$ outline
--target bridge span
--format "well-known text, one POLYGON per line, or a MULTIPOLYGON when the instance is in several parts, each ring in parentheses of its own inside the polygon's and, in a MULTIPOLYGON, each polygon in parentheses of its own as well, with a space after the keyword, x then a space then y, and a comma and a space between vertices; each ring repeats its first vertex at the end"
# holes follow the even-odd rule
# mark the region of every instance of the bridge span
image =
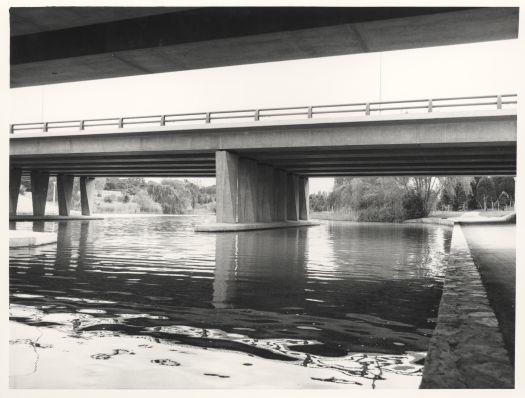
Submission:
POLYGON ((258 109, 115 118, 105 119, 18 124, 10 126, 10 215, 15 216, 21 174, 31 174, 34 215, 44 215, 49 176, 56 175, 57 179, 60 215, 69 215, 74 176, 80 176, 83 214, 90 215, 94 178, 105 176, 180 177, 217 177, 217 221, 229 223, 263 222, 308 219, 308 178, 327 176, 471 175, 516 175, 516 95, 487 96, 311 106, 287 108, 258 109))

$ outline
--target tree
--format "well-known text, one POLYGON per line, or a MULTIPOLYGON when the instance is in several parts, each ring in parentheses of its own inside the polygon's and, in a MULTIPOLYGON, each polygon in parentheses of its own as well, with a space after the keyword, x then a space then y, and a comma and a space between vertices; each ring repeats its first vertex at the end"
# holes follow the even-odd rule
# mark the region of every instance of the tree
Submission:
POLYGON ((489 177, 482 177, 478 182, 476 188, 476 200, 480 208, 487 209, 487 203, 491 203, 497 199, 495 185, 493 180, 489 177))

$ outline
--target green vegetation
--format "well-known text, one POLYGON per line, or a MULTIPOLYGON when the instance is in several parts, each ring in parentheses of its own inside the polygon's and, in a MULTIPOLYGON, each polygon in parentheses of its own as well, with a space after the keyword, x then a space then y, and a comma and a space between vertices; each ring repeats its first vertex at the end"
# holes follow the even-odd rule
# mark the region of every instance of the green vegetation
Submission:
MULTIPOLYGON (((96 192, 95 205, 97 213, 155 213, 172 214, 201 213, 215 213, 215 186, 201 187, 187 180, 163 179, 160 183, 152 181, 147 181, 143 178, 132 177, 128 178, 108 178, 95 178, 95 188, 96 192)), ((74 180, 72 209, 80 211, 80 189, 79 178, 74 180)), ((23 177, 20 192, 23 196, 26 191, 31 192, 30 177, 23 177)), ((52 201, 56 181, 55 177, 50 177, 48 193, 48 201, 52 201)))
POLYGON ((408 219, 428 217, 431 212, 436 210, 447 211, 463 211, 481 209, 502 210, 514 205, 514 178, 510 177, 377 177, 358 178, 347 177, 335 179, 333 192, 328 193, 324 192, 310 195, 310 208, 317 218, 360 221, 398 222, 408 219))

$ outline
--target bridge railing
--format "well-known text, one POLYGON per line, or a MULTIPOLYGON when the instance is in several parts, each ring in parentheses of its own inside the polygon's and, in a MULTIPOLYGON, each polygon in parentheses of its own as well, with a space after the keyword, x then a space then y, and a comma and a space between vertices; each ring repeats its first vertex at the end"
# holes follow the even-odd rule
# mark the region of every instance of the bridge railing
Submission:
POLYGON ((316 119, 338 115, 368 116, 381 114, 420 113, 461 110, 486 109, 502 109, 517 104, 517 94, 511 94, 496 95, 444 98, 355 103, 347 104, 321 105, 275 108, 250 109, 222 111, 188 113, 124 117, 29 123, 10 124, 10 134, 24 131, 43 132, 58 131, 65 129, 82 131, 97 128, 123 128, 140 125, 161 126, 172 126, 183 123, 188 124, 207 124, 245 120, 257 121, 272 119, 298 119, 299 117, 307 119, 316 119))

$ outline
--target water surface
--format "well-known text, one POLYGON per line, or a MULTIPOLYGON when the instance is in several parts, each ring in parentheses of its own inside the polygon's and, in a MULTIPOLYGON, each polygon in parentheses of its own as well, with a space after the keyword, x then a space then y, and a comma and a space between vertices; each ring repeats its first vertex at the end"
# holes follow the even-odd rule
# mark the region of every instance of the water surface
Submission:
MULTIPOLYGON (((55 361, 72 361, 78 369, 76 386, 85 385, 85 370, 120 363, 123 368, 154 372, 156 381, 137 385, 152 388, 156 386, 189 388, 210 387, 261 386, 264 377, 253 372, 256 362, 260 369, 270 369, 295 375, 282 381, 284 387, 316 387, 417 385, 431 334, 434 327, 442 288, 444 267, 452 230, 445 226, 332 222, 316 227, 215 234, 193 232, 193 227, 204 219, 191 217, 138 217, 72 222, 18 223, 11 228, 58 231, 58 244, 29 249, 10 250, 10 299, 11 319, 16 325, 11 336, 11 349, 27 352, 12 360, 11 387, 49 385, 50 379, 42 362, 37 370, 20 370, 31 355, 55 361), (174 385, 159 377, 173 362, 169 372, 190 372, 185 381, 174 385), (203 369, 211 362, 210 355, 217 355, 221 371, 203 369), (180 346, 190 353, 182 360, 172 355, 180 346), (39 333, 53 343, 34 342, 39 333), (26 327, 37 328, 33 334, 26 327)), ((107 382, 100 376, 99 383, 88 387, 136 385, 137 380, 107 382)))

